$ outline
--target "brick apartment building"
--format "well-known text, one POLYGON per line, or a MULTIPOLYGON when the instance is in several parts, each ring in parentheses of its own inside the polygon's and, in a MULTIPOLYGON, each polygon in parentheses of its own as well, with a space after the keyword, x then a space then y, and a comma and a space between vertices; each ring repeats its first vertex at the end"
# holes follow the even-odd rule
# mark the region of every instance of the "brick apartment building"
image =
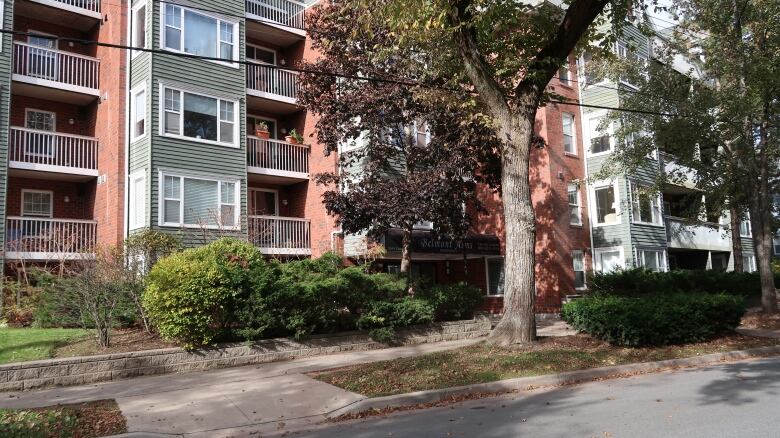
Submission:
MULTIPOLYGON (((338 169, 337 154, 326 157, 314 134, 316 118, 297 103, 297 73, 284 69, 316 56, 306 33, 306 17, 315 5, 289 0, 142 0, 118 2, 95 0, 2 0, 3 27, 19 33, 3 34, 0 58, 0 235, 7 274, 20 265, 91 257, 98 245, 118 245, 126 235, 148 228, 177 234, 188 245, 199 245, 224 234, 245 237, 271 258, 316 257, 333 250, 353 259, 366 258, 370 246, 364 236, 341 234, 335 219, 327 215, 320 199, 324 190, 310 176, 338 169), (46 35, 144 47, 155 51, 132 51, 41 37, 46 35), (284 139, 294 131, 307 140, 302 145, 284 139), (185 55, 199 55, 223 60, 194 59, 185 55)), ((574 58, 548 86, 573 104, 550 104, 538 111, 536 129, 547 145, 532 152, 532 197, 537 216, 537 311, 556 312, 563 298, 585 288, 585 273, 591 266, 592 241, 600 248, 597 266, 650 266, 648 257, 656 257, 658 269, 668 269, 666 248, 660 244, 632 253, 629 236, 619 249, 608 249, 631 220, 618 220, 623 213, 631 214, 630 194, 622 182, 592 188, 586 175, 600 166, 593 145, 604 145, 604 135, 595 131, 594 113, 581 111, 580 98, 596 102, 600 96, 579 81, 574 58), (599 211, 600 224, 591 224, 589 211, 599 211)), ((425 225, 415 232, 412 272, 440 284, 466 280, 486 291, 485 309, 499 312, 502 306, 504 230, 501 199, 487 188, 480 189, 491 213, 480 216, 469 238, 463 242, 435 241, 425 225)), ((400 258, 397 233, 390 231, 381 239, 386 251, 375 267, 388 271, 398 270, 400 258)))

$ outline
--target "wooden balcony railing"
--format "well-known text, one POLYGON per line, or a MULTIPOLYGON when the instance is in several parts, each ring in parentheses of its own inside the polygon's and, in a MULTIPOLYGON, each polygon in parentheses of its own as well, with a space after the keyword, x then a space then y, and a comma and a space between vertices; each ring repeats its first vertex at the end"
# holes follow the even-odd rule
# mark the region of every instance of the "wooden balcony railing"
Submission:
POLYGON ((12 166, 18 162, 18 167, 27 168, 27 167, 44 166, 63 167, 76 170, 95 171, 97 167, 98 140, 96 138, 53 132, 36 130, 19 127, 11 127, 9 135, 9 160, 12 166))
POLYGON ((13 74, 35 79, 51 81, 65 85, 95 90, 99 89, 99 60, 94 58, 74 53, 32 45, 23 42, 15 41, 14 46, 13 74))
POLYGON ((263 19, 299 29, 305 29, 305 16, 304 12, 305 8, 304 4, 296 1, 286 0, 246 0, 246 13, 263 19))
POLYGON ((308 174, 309 170, 309 149, 308 145, 292 144, 282 141, 267 139, 262 139, 257 137, 249 136, 247 139, 247 167, 260 169, 263 173, 270 174, 278 174, 281 176, 293 174, 308 174))
POLYGON ((290 99, 297 99, 298 81, 298 73, 280 69, 274 66, 260 64, 247 65, 247 89, 280 96, 290 99))
POLYGON ((273 216, 248 216, 248 236, 250 241, 259 248, 262 253, 272 255, 276 254, 283 255, 307 255, 311 253, 310 232, 310 223, 308 219, 273 216))
POLYGON ((32 259, 85 258, 95 253, 97 222, 92 220, 62 219, 23 217, 8 217, 6 223, 6 259, 32 259))

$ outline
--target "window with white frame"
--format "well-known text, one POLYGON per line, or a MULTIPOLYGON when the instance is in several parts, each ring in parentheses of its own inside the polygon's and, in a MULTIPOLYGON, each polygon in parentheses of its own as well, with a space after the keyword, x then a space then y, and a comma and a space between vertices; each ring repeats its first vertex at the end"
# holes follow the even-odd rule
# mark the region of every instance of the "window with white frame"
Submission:
POLYGON ((775 255, 780 255, 780 238, 774 238, 773 241, 773 251, 775 255))
POLYGON ((589 149, 589 155, 595 155, 606 154, 612 151, 611 127, 604 129, 599 128, 602 122, 602 117, 596 117, 588 119, 588 125, 590 142, 589 149))
POLYGON ((574 115, 567 113, 562 113, 562 128, 563 138, 564 152, 575 155, 577 154, 577 149, 576 145, 574 131, 575 133, 574 122, 574 115))
POLYGON ((560 67, 558 73, 558 77, 561 83, 568 86, 570 82, 570 73, 568 59, 565 64, 560 67))
POLYGON ((163 135, 180 136, 198 140, 236 146, 237 112, 237 102, 165 87, 163 87, 163 135))
POLYGON ((572 251, 572 255, 574 278, 575 289, 586 289, 586 275, 584 257, 584 252, 580 250, 572 251))
POLYGON ((161 191, 163 195, 161 213, 161 225, 186 226, 224 227, 235 228, 239 226, 238 209, 239 203, 237 181, 230 181, 164 174, 162 178, 162 187, 161 191))
POLYGON ((744 254, 742 255, 743 265, 743 270, 746 272, 754 272, 757 270, 755 256, 752 254, 744 254))
POLYGON ((504 258, 486 258, 487 268, 487 277, 488 287, 487 294, 493 296, 504 295, 504 258))
POLYGON ((623 268, 625 267, 622 247, 613 247, 609 248, 601 248, 595 249, 593 253, 595 269, 598 272, 612 272, 623 268))
POLYGON ((739 230, 740 228, 740 236, 743 237, 752 237, 752 232, 749 213, 744 219, 740 221, 739 230))
POLYGON ((163 48, 206 57, 219 58, 229 62, 238 59, 236 42, 238 38, 238 23, 226 20, 185 8, 165 3, 160 3, 163 9, 164 23, 162 35, 163 48))
POLYGON ((632 184, 632 205, 633 221, 635 222, 658 225, 662 224, 661 206, 660 195, 652 192, 650 188, 636 184, 632 184))
POLYGON ((665 250, 660 249, 637 248, 637 266, 651 271, 660 272, 666 271, 665 250))
POLYGON ((33 190, 24 189, 22 192, 22 204, 21 215, 27 217, 40 217, 51 218, 53 215, 53 191, 33 190))
MULTIPOLYGON (((147 24, 146 17, 146 2, 142 2, 132 8, 132 21, 133 19, 131 36, 132 38, 131 45, 136 48, 147 48, 146 25, 147 24)), ((133 56, 143 52, 139 50, 134 50, 132 53, 133 56)))
MULTIPOLYGON (((619 57, 630 61, 636 63, 642 74, 644 74, 648 59, 647 57, 639 54, 625 42, 618 41, 616 45, 616 52, 619 57)), ((632 87, 637 87, 627 78, 621 75, 620 80, 621 82, 632 87)))
POLYGON ((129 207, 129 229, 132 230, 146 226, 146 180, 145 171, 141 171, 136 173, 131 174, 129 178, 129 191, 128 196, 130 204, 129 207))
POLYGON ((131 92, 132 133, 131 138, 134 141, 144 136, 146 132, 146 115, 147 111, 146 100, 146 89, 144 85, 142 85, 131 92))
MULTIPOLYGON (((56 151, 56 147, 57 141, 54 137, 46 135, 31 134, 26 137, 24 144, 24 151, 26 156, 43 157, 53 157, 56 151)), ((27 108, 25 110, 25 127, 37 131, 56 132, 56 114, 53 112, 27 108)))
POLYGON ((595 183, 591 190, 593 202, 593 210, 596 214, 595 221, 595 225, 607 225, 620 223, 618 204, 619 202, 617 184, 616 182, 595 183))
POLYGON ((578 184, 574 183, 569 183, 567 189, 569 209, 570 221, 570 225, 582 225, 581 204, 581 199, 578 184))

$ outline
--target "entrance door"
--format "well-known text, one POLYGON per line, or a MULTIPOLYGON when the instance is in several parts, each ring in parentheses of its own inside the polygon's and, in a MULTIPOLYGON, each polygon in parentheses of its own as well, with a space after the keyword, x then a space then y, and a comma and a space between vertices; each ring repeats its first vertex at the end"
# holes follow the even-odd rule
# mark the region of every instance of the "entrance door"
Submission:
POLYGON ((56 48, 56 41, 51 39, 40 36, 30 35, 28 38, 28 44, 33 47, 28 47, 27 72, 28 76, 56 81, 58 77, 57 55, 54 51, 56 48))
POLYGON ((257 216, 278 216, 278 193, 275 191, 259 189, 250 189, 250 214, 257 216))
POLYGON ((263 68, 262 64, 271 65, 276 65, 276 52, 272 50, 257 46, 247 44, 246 49, 246 57, 248 61, 258 64, 258 67, 250 66, 247 67, 253 72, 250 78, 250 85, 253 85, 255 89, 264 92, 277 94, 278 86, 278 70, 274 68, 263 68))

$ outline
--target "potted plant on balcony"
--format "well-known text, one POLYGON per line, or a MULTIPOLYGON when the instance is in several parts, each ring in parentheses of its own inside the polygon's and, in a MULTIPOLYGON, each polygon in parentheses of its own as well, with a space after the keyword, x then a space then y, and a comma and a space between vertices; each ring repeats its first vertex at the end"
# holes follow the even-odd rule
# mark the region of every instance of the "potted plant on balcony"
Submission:
POLYGON ((255 123, 255 135, 260 138, 263 139, 268 139, 270 138, 270 134, 267 123, 262 121, 259 121, 255 123))
POLYGON ((291 144, 302 144, 304 139, 303 138, 295 129, 292 129, 288 135, 285 138, 286 141, 291 144))

